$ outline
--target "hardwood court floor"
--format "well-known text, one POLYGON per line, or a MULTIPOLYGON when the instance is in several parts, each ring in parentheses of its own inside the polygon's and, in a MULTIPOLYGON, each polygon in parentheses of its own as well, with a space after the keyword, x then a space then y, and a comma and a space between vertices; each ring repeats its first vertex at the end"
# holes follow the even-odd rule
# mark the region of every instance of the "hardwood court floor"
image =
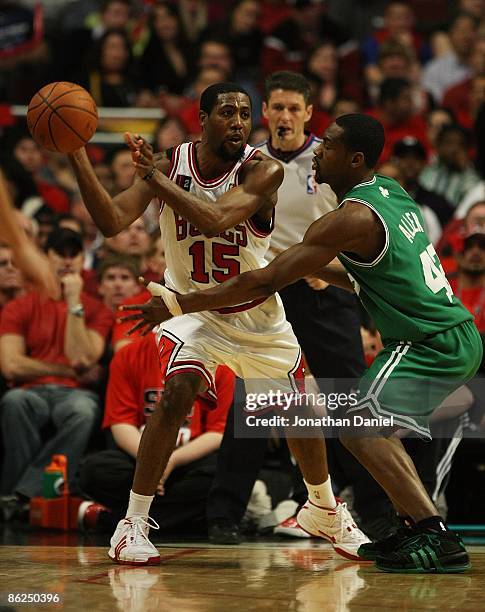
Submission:
POLYGON ((113 565, 107 557, 105 547, 64 546, 0 546, 0 579, 1 605, 17 610, 33 609, 24 605, 7 604, 7 593, 58 593, 64 602, 56 607, 36 605, 34 609, 47 609, 138 612, 153 611, 195 612, 270 611, 310 612, 396 610, 440 610, 483 611, 485 607, 485 547, 470 547, 473 568, 469 573, 452 575, 402 575, 381 573, 370 564, 359 564, 336 557, 328 544, 319 542, 284 542, 247 543, 236 547, 219 547, 197 544, 161 545, 162 563, 159 567, 139 568, 113 565))

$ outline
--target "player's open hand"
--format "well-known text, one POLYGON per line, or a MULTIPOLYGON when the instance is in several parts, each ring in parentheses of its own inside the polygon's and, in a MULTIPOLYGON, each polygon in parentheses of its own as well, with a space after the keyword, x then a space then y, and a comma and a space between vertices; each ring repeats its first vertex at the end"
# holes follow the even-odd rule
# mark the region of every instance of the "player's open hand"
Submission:
POLYGON ((130 132, 126 132, 124 136, 125 142, 131 151, 133 163, 139 176, 142 178, 146 177, 154 167, 154 159, 152 146, 138 134, 131 134, 130 132))
MULTIPOLYGON (((125 305, 118 307, 122 311, 138 311, 131 314, 120 318, 120 322, 133 321, 137 322, 127 333, 130 335, 138 331, 144 336, 161 323, 173 317, 161 297, 153 296, 149 301, 143 304, 125 305)), ((140 280, 146 287, 149 283, 140 276, 140 280)))

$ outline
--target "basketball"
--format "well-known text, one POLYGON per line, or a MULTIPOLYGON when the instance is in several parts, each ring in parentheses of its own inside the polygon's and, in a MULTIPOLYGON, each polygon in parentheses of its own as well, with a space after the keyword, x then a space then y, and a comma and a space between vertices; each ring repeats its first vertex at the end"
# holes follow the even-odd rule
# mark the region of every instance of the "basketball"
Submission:
POLYGON ((70 82, 54 82, 45 86, 34 95, 29 104, 27 115, 27 125, 34 140, 47 150, 68 153, 80 148, 90 140, 96 130, 98 119, 97 107, 91 95, 81 86, 70 82))

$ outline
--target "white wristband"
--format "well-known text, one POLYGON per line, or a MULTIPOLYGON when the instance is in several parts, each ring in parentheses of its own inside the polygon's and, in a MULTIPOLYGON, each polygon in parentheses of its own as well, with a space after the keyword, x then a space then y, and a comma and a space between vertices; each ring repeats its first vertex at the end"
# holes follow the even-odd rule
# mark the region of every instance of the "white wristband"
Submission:
POLYGON ((169 290, 162 285, 154 282, 150 282, 147 286, 147 290, 153 295, 151 296, 159 297, 163 300, 169 311, 172 316, 179 316, 183 314, 182 310, 179 304, 175 293, 169 290))

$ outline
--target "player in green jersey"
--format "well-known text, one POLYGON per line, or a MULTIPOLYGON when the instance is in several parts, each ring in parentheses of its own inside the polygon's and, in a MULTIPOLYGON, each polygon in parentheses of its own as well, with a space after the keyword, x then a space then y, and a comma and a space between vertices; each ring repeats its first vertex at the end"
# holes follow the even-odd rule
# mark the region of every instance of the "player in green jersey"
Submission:
MULTIPOLYGON (((429 438, 428 417, 446 396, 473 376, 482 360, 482 343, 471 316, 453 294, 437 256, 423 229, 423 220, 415 203, 394 180, 375 175, 374 169, 384 144, 383 126, 368 115, 351 114, 340 117, 326 130, 322 143, 315 150, 314 166, 317 182, 330 184, 341 205, 311 225, 302 241, 276 257, 267 267, 237 276, 214 288, 181 296, 155 297, 141 308, 141 314, 130 316, 147 330, 173 315, 215 309, 263 298, 305 276, 313 275, 338 286, 356 291, 383 336, 384 348, 361 381, 359 401, 350 414, 365 418, 392 417, 392 425, 384 427, 379 435, 344 436, 342 441, 387 492, 399 516, 407 518, 409 526, 387 540, 360 546, 359 555, 374 560, 381 570, 397 572, 447 573, 463 571, 470 567, 468 555, 458 536, 448 530, 420 480, 411 459, 394 433, 398 427, 405 427, 429 438), (337 256, 343 265, 332 263, 337 256)), ((138 163, 150 170, 150 155, 140 151, 138 163)))

